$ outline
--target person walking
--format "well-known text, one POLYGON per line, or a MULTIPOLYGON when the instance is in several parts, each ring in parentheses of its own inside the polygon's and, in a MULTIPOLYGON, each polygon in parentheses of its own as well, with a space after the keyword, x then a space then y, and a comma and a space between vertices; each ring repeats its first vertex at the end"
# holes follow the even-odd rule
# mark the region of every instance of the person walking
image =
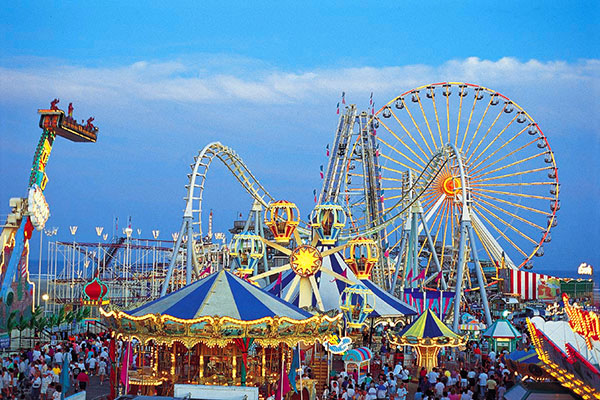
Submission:
POLYGON ((39 400, 40 398, 42 382, 42 379, 40 375, 40 372, 36 370, 33 377, 31 389, 31 395, 30 393, 31 400, 39 400))

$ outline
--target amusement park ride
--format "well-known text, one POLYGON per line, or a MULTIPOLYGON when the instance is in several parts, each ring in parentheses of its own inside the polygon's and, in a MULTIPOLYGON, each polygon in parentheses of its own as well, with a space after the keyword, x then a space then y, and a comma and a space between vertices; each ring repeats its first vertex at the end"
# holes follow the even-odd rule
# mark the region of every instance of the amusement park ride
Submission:
MULTIPOLYGON (((498 288, 506 270, 532 269, 532 258, 544 256, 543 245, 551 240, 550 230, 557 224, 559 185, 554 155, 543 132, 529 114, 510 99, 490 89, 471 84, 446 82, 422 86, 393 98, 376 112, 371 100, 370 109, 362 112, 352 103, 341 113, 321 190, 309 222, 302 221, 295 203, 275 200, 234 150, 216 141, 200 151, 191 165, 181 229, 169 241, 143 239, 129 227, 109 243, 54 243, 49 269, 54 276, 54 303, 78 302, 84 285, 95 277, 104 280, 116 306, 127 307, 145 300, 161 297, 213 271, 229 267, 241 276, 298 305, 326 311, 330 307, 339 307, 339 295, 349 286, 359 291, 368 284, 379 300, 401 299, 397 307, 438 304, 439 316, 453 319, 453 329, 457 328, 463 304, 480 304, 485 322, 492 323, 487 293, 498 288), (220 160, 254 200, 248 220, 240 225, 229 246, 218 243, 225 235, 212 235, 211 212, 208 236, 202 233, 203 192, 212 161, 220 160)), ((14 307, 15 292, 20 302, 32 293, 26 274, 27 244, 34 226, 41 230, 48 212, 42 194, 46 181, 44 170, 54 137, 58 135, 77 141, 96 141, 97 130, 89 119, 86 126, 72 119, 72 105, 67 115, 53 104, 50 110, 40 110, 43 133, 36 155, 30 186, 30 200, 11 199, 14 210, 2 234, 3 249, 1 301, 14 305, 0 309, 4 319, 14 307)), ((18 310, 30 309, 30 302, 18 310)))
POLYGON ((77 122, 73 117, 73 106, 70 102, 67 114, 57 106, 59 100, 54 98, 49 109, 39 109, 40 119, 39 126, 43 131, 36 150, 28 186, 28 194, 26 198, 10 198, 10 205, 12 213, 8 216, 0 237, 2 246, 0 262, 1 271, 0 284, 0 329, 7 330, 8 320, 16 321, 29 315, 32 311, 34 284, 29 281, 29 267, 28 263, 29 243, 33 230, 42 230, 50 214, 49 207, 43 194, 48 181, 45 171, 54 141, 57 135, 75 142, 95 142, 97 138, 98 128, 92 125, 93 117, 88 119, 86 124, 77 122))
MULTIPOLYGON (((202 240, 202 196, 209 167, 215 158, 222 161, 255 201, 254 207, 265 213, 271 234, 266 236, 263 229, 242 232, 234 238, 229 250, 242 274, 263 285, 273 285, 266 277, 281 279, 281 273, 290 268, 296 275, 293 285, 303 287, 300 304, 306 305, 310 298, 319 299, 313 275, 320 267, 319 260, 350 247, 353 239, 364 237, 375 245, 378 261, 374 266, 371 280, 400 299, 414 296, 446 298, 451 293, 453 304, 453 328, 457 329, 461 305, 467 299, 481 305, 486 323, 492 323, 486 292, 500 284, 503 270, 532 269, 532 258, 544 256, 544 244, 551 241, 550 229, 557 225, 556 213, 559 209, 559 183, 554 155, 542 130, 526 111, 504 95, 487 88, 467 83, 444 82, 419 87, 395 97, 378 110, 358 111, 355 105, 348 105, 340 118, 317 206, 310 222, 302 222, 293 203, 276 202, 232 149, 219 143, 210 143, 195 157, 187 189, 186 206, 181 229, 174 251, 186 253, 186 283, 205 268, 207 253, 202 240), (290 263, 273 269, 263 263, 262 272, 257 266, 268 246, 289 257, 290 263), (328 240, 319 234, 319 229, 333 229, 337 232, 328 240)), ((167 294, 174 264, 172 260, 161 295, 167 294)), ((345 279, 337 273, 325 271, 338 281, 345 279)), ((290 298, 291 289, 282 296, 290 298)))

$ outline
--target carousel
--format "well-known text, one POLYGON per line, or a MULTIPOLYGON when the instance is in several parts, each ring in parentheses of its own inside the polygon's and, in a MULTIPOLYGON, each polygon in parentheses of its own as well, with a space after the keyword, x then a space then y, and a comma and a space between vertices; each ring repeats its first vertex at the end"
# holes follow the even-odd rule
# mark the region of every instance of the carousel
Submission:
POLYGON ((322 340, 337 332, 341 316, 313 315, 270 294, 228 271, 223 270, 132 311, 106 311, 101 308, 101 313, 114 335, 132 345, 132 353, 137 356, 131 366, 123 364, 122 368, 128 368, 129 393, 138 393, 164 395, 172 394, 173 384, 235 385, 263 387, 266 392, 272 392, 284 366, 291 358, 291 348, 302 341, 306 346, 322 340))
POLYGON ((445 325, 431 310, 428 309, 412 323, 406 327, 397 335, 392 333, 388 334, 389 338, 391 344, 397 346, 411 346, 415 348, 417 353, 417 362, 419 367, 425 367, 428 371, 437 366, 437 355, 442 347, 455 347, 464 346, 467 341, 466 337, 458 335, 445 325))

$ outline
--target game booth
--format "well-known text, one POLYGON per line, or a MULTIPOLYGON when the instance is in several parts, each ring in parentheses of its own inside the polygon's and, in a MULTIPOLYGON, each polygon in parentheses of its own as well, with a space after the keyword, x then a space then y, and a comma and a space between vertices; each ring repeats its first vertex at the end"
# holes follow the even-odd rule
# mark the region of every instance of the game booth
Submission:
POLYGON ((342 359, 344 363, 345 372, 350 375, 355 369, 358 373, 357 381, 360 385, 366 376, 370 371, 370 361, 372 357, 372 353, 370 349, 366 347, 359 347, 348 351, 343 355, 342 359))

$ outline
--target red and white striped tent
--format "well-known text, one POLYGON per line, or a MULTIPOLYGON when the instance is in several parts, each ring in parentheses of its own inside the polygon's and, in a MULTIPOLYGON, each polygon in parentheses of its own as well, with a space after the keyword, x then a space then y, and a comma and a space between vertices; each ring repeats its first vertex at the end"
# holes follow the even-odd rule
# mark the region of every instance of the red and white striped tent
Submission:
POLYGON ((548 275, 539 274, 522 270, 517 270, 509 269, 508 286, 508 292, 520 295, 521 299, 526 300, 551 300, 560 295, 559 279, 548 275))

